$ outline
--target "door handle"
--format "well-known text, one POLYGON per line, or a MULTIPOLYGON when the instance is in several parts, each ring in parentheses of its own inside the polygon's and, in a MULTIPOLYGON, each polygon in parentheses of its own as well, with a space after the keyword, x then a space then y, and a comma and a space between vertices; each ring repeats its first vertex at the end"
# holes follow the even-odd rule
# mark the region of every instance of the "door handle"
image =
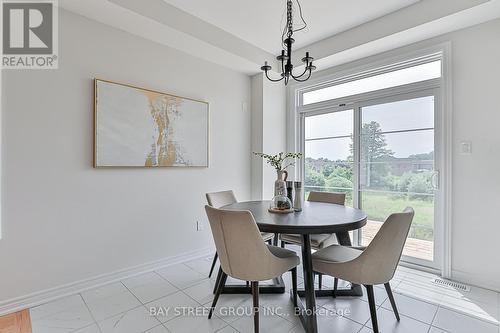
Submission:
POLYGON ((431 177, 431 186, 432 186, 434 190, 438 190, 439 188, 440 179, 439 174, 439 170, 435 170, 432 176, 431 177))

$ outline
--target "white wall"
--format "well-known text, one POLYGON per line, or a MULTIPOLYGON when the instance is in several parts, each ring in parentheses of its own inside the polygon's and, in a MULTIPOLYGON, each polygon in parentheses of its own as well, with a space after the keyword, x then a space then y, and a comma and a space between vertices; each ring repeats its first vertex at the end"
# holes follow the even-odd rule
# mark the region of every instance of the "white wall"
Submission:
MULTIPOLYGON (((275 154, 286 150, 286 90, 283 82, 275 83, 265 79, 264 84, 263 141, 263 151, 275 154)), ((275 169, 266 163, 264 167, 263 178, 263 198, 270 200, 274 195, 274 183, 277 177, 275 169)))
POLYGON ((204 192, 232 188, 240 200, 250 199, 250 112, 242 110, 242 103, 250 101, 250 81, 249 77, 73 14, 60 10, 60 64, 58 70, 4 71, 3 83, 2 229, 0 244, 0 301, 159 259, 212 246, 209 227, 196 233, 196 219, 206 221, 204 192), (210 168, 116 169, 92 169, 93 133, 93 76, 208 101, 211 113, 210 126, 211 145, 210 168))
MULTIPOLYGON (((263 74, 258 74, 251 77, 251 132, 252 152, 263 152, 263 127, 264 87, 263 74)), ((261 200, 263 196, 263 177, 264 165, 262 159, 252 155, 251 166, 251 184, 252 200, 261 200)))
MULTIPOLYGON (((452 144, 452 227, 452 277, 458 280, 500 291, 500 266, 494 256, 500 252, 500 227, 497 208, 500 201, 500 174, 497 169, 500 164, 500 136, 498 128, 500 121, 500 99, 499 88, 500 68, 499 64, 500 54, 500 19, 489 22, 391 51, 373 56, 316 73, 315 78, 339 72, 396 56, 402 54, 419 50, 451 40, 452 56, 452 144), (472 155, 461 155, 458 150, 462 141, 472 141, 472 155)), ((293 147, 293 141, 287 144, 293 147)))
MULTIPOLYGON (((276 154, 286 150, 286 90, 283 82, 276 83, 268 81, 263 74, 258 74, 252 77, 252 150, 256 152, 264 152, 270 154, 276 154)), ((275 169, 264 161, 262 158, 254 156, 252 160, 252 197, 256 200, 263 199, 270 200, 274 195, 274 182, 277 177, 275 169)))
POLYGON ((452 41, 453 109, 453 191, 452 252, 452 274, 456 279, 468 281, 473 283, 500 290, 500 265, 496 257, 500 250, 500 228, 498 208, 500 201, 500 173, 498 172, 500 163, 500 133, 498 129, 500 122, 500 88, 499 84, 500 72, 500 19, 452 34, 440 39, 448 39, 452 41), (472 155, 459 155, 459 144, 463 141, 472 141, 472 155))

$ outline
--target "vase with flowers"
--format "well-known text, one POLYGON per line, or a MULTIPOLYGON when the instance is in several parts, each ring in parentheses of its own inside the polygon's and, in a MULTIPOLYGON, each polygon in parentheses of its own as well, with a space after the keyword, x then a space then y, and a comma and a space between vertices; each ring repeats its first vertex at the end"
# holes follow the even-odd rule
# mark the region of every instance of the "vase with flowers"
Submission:
POLYGON ((277 178, 274 185, 274 196, 282 195, 286 196, 286 182, 288 175, 287 168, 295 164, 295 159, 298 159, 302 157, 302 153, 281 152, 277 154, 273 155, 268 154, 264 153, 254 152, 254 155, 261 157, 266 160, 267 163, 274 167, 277 173, 277 178))

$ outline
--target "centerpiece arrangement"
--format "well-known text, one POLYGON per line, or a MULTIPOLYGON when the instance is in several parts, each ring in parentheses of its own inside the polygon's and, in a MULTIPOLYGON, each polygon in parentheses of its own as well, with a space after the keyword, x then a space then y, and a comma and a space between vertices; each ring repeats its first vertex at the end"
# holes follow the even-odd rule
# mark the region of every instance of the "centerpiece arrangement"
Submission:
POLYGON ((302 157, 302 153, 283 152, 273 155, 264 153, 254 152, 254 155, 261 157, 277 171, 277 178, 274 184, 274 196, 269 209, 271 212, 284 213, 293 212, 292 198, 292 194, 287 192, 287 185, 286 183, 288 176, 287 168, 295 164, 295 159, 298 159, 302 157))

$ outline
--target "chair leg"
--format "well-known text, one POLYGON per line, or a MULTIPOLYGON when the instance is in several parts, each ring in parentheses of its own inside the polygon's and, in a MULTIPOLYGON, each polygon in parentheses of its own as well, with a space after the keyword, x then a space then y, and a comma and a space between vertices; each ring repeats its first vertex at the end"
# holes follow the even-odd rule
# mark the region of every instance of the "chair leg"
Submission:
POLYGON ((376 310, 376 306, 375 302, 373 286, 371 285, 365 285, 367 292, 371 317, 373 332, 375 333, 379 333, 378 326, 376 310))
POLYGON ((213 292, 213 294, 215 294, 217 290, 221 278, 223 273, 222 268, 219 268, 218 273, 214 287, 213 292))
POLYGON ((387 293, 393 310, 397 321, 400 321, 400 317, 398 312, 394 297, 392 292, 391 287, 389 282, 388 282, 384 284, 387 293))
POLYGON ((285 248, 285 243, 282 239, 281 242, 281 248, 285 248))
POLYGON ((259 285, 258 281, 253 281, 251 282, 252 290, 253 303, 254 317, 254 331, 255 333, 259 333, 259 285))
POLYGON ((336 294, 338 286, 338 278, 334 277, 334 281, 333 296, 332 294, 333 298, 336 298, 336 294))
POLYGON ((213 312, 219 297, 225 284, 227 278, 227 274, 223 272, 222 271, 222 275, 220 279, 219 284, 217 287, 217 290, 214 297, 210 311, 208 317, 208 319, 211 319, 213 312))
POLYGON ((209 274, 209 278, 210 278, 212 274, 218 258, 218 253, 216 252, 214 256, 213 260, 209 274))
POLYGON ((250 287, 250 282, 248 281, 246 281, 246 286, 247 288, 250 287))
POLYGON ((292 286, 293 300, 293 304, 296 309, 298 305, 297 296, 297 268, 295 267, 290 270, 292 275, 292 286))
POLYGON ((268 239, 270 240, 267 240, 267 243, 270 245, 272 245, 272 239, 268 239))
POLYGON ((319 290, 323 289, 322 288, 322 276, 324 276, 320 273, 318 273, 318 282, 319 290))

